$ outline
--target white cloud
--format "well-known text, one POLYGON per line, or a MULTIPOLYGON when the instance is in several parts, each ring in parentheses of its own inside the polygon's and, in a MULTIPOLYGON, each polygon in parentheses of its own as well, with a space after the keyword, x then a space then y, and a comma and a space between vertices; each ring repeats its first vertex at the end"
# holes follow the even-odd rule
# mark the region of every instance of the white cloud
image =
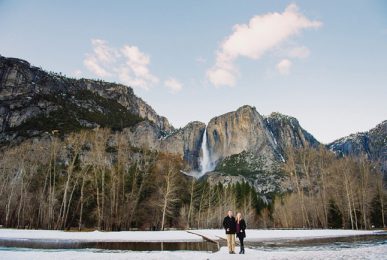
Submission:
POLYGON ((290 72, 290 68, 291 70, 292 63, 291 61, 287 59, 284 59, 282 60, 278 63, 276 67, 279 73, 283 75, 288 75, 290 72))
POLYGON ((93 47, 93 51, 97 59, 102 62, 109 63, 114 62, 119 55, 116 50, 108 46, 108 44, 106 41, 98 39, 93 39, 91 40, 93 47))
POLYGON ((159 82, 159 79, 151 73, 149 69, 150 60, 150 56, 140 51, 140 50, 137 46, 125 45, 119 49, 110 47, 106 41, 98 39, 92 39, 93 52, 87 54, 84 60, 84 64, 87 69, 98 77, 116 77, 121 82, 132 87, 139 87, 147 90, 153 85, 159 82))
POLYGON ((144 53, 141 52, 138 47, 134 46, 125 45, 121 50, 121 52, 126 59, 126 66, 124 65, 120 73, 123 82, 133 86, 139 86, 143 88, 147 89, 149 85, 152 85, 158 83, 158 78, 150 73, 148 67, 150 63, 150 57, 144 53))
POLYGON ((176 93, 182 90, 183 86, 179 81, 174 78, 170 78, 164 81, 164 85, 169 89, 172 94, 176 93))
POLYGON ((309 57, 310 53, 310 51, 307 47, 303 46, 299 47, 296 47, 290 50, 288 56, 294 58, 305 58, 309 57))
POLYGON ((235 85, 238 75, 238 71, 234 64, 235 60, 240 57, 246 57, 250 59, 258 59, 265 53, 273 48, 278 46, 291 37, 297 35, 304 29, 321 27, 322 23, 318 21, 312 21, 299 12, 297 5, 291 3, 283 13, 269 13, 262 15, 258 15, 251 18, 248 24, 238 24, 233 27, 233 31, 221 44, 216 54, 216 61, 214 66, 207 71, 207 76, 210 82, 217 87, 224 85, 231 86, 235 85))
POLYGON ((94 55, 90 55, 88 54, 84 60, 84 64, 86 68, 94 74, 99 77, 107 77, 112 75, 104 69, 100 64, 100 62, 94 55))

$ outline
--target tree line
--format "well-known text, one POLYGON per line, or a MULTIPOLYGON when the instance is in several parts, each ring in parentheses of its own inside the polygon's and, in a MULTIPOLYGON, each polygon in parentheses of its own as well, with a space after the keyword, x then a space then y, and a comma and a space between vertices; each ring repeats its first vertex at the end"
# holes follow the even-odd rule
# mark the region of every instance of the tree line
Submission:
POLYGON ((387 192, 384 186, 382 174, 379 165, 372 163, 364 156, 357 158, 349 157, 337 158, 335 154, 323 147, 312 149, 307 147, 298 149, 288 149, 286 162, 283 167, 286 178, 283 185, 289 191, 277 196, 273 208, 273 225, 278 227, 321 228, 335 228, 368 229, 375 227, 385 227, 386 213, 386 204, 387 192))
POLYGON ((0 225, 6 227, 44 229, 70 229, 128 230, 132 229, 157 230, 168 228, 220 228, 225 212, 229 209, 241 211, 251 228, 292 228, 296 227, 317 228, 346 228, 361 229, 385 226, 386 194, 380 172, 367 159, 339 158, 325 149, 312 149, 306 148, 288 151, 286 162, 283 167, 285 193, 275 195, 269 204, 246 182, 224 186, 220 184, 211 184, 204 179, 198 180, 184 175, 179 171, 188 167, 180 156, 132 147, 125 132, 114 131, 102 128, 92 130, 85 130, 62 137, 54 137, 28 140, 17 146, 2 150, 0 158, 0 225))
POLYGON ((35 140, 28 140, 17 146, 3 150, 0 159, 0 225, 5 227, 55 229, 80 229, 118 230, 143 229, 186 228, 219 227, 224 213, 231 206, 237 207, 234 194, 238 194, 243 204, 238 205, 247 215, 255 217, 258 207, 258 197, 254 189, 246 184, 238 184, 227 188, 220 185, 211 186, 205 181, 200 181, 184 175, 179 171, 187 167, 180 156, 130 147, 128 138, 124 132, 113 132, 108 129, 96 129, 92 131, 82 131, 68 135, 62 139, 53 136, 49 139, 35 140))

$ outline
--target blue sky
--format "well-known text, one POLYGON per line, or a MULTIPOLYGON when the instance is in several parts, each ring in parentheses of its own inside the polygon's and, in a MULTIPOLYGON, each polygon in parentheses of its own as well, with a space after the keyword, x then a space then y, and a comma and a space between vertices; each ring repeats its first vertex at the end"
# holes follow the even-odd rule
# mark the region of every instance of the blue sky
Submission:
POLYGON ((267 115, 275 111, 297 117, 302 126, 324 143, 355 132, 368 130, 387 118, 387 1, 382 1, 216 1, 149 1, 10 1, 0 0, 0 54, 4 56, 23 58, 42 68, 75 77, 100 78, 133 86, 135 93, 149 103, 160 114, 167 116, 174 126, 180 127, 194 120, 207 122, 214 116, 234 110, 245 104, 254 105, 261 114, 267 115))

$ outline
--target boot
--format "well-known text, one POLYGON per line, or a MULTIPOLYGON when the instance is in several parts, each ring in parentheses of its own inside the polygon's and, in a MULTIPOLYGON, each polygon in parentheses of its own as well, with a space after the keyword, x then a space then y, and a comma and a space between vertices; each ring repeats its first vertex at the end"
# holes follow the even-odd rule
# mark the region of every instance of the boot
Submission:
POLYGON ((243 245, 241 248, 241 253, 239 254, 245 254, 245 250, 243 245))

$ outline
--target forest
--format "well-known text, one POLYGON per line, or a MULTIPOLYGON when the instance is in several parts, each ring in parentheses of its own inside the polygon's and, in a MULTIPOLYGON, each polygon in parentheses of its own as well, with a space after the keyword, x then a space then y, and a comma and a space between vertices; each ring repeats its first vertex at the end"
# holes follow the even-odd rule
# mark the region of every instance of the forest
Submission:
POLYGON ((44 138, 27 140, 19 145, 3 150, 0 155, 0 225, 4 227, 37 229, 118 230, 152 230, 202 228, 220 228, 225 212, 229 209, 242 212, 250 228, 338 228, 365 229, 385 227, 387 194, 380 169, 365 158, 337 157, 324 147, 314 148, 287 149, 286 154, 286 161, 281 167, 284 192, 276 194, 267 202, 246 182, 226 186, 208 183, 205 178, 197 180, 180 172, 188 168, 180 156, 131 147, 125 133, 104 128, 91 130, 84 130, 61 137, 53 135, 44 138))

